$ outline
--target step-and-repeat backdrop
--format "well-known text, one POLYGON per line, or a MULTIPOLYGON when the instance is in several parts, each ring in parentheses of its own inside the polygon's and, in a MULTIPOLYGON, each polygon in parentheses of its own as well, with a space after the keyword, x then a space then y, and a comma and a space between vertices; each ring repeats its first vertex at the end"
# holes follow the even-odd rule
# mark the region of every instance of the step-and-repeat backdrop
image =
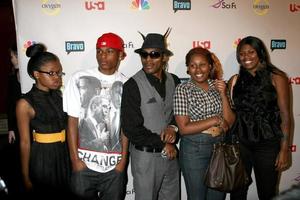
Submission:
MULTIPOLYGON (((282 173, 279 188, 280 192, 300 181, 300 154, 297 148, 300 142, 299 129, 300 103, 300 41, 299 37, 300 29, 300 0, 286 0, 282 1, 276 0, 29 0, 23 1, 13 0, 17 35, 22 91, 26 92, 30 89, 33 82, 27 74, 26 69, 28 59, 25 54, 26 48, 34 43, 41 42, 47 46, 49 51, 59 56, 65 73, 64 82, 65 84, 72 73, 78 70, 97 66, 95 46, 97 38, 105 32, 114 32, 118 34, 124 39, 127 56, 120 66, 119 70, 129 77, 141 68, 139 56, 134 53, 134 49, 140 48, 143 41, 138 31, 145 35, 152 32, 164 34, 168 27, 173 28, 168 39, 168 48, 174 52, 174 56, 170 58, 168 70, 182 78, 187 78, 185 63, 185 55, 192 47, 201 46, 214 52, 219 58, 223 65, 224 71, 224 79, 228 79, 239 70, 235 55, 236 46, 240 39, 246 36, 251 35, 261 38, 269 49, 272 62, 289 75, 292 90, 294 129, 291 149, 292 153, 292 165, 290 169, 282 173)), ((129 180, 127 187, 127 195, 126 200, 134 199, 134 189, 132 185, 132 176, 129 168, 128 172, 129 180)), ((256 189, 253 183, 249 192, 249 199, 257 199, 256 189)), ((184 181, 182 181, 182 199, 186 199, 184 181)))

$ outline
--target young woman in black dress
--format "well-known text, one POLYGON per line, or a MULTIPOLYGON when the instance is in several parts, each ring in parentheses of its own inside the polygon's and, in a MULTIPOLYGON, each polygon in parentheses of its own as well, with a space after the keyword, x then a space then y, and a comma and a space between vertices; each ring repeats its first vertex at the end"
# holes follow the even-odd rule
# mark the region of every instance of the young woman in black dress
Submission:
POLYGON ((59 197, 63 194, 68 193, 70 170, 70 166, 68 150, 66 142, 66 138, 67 116, 62 107, 62 100, 60 88, 62 84, 62 76, 64 75, 61 64, 58 57, 52 53, 46 51, 42 44, 36 44, 27 48, 26 55, 30 58, 27 68, 28 75, 36 81, 31 90, 20 98, 16 109, 18 126, 20 134, 21 161, 22 167, 22 173, 26 189, 32 192, 33 196, 40 199, 59 197))

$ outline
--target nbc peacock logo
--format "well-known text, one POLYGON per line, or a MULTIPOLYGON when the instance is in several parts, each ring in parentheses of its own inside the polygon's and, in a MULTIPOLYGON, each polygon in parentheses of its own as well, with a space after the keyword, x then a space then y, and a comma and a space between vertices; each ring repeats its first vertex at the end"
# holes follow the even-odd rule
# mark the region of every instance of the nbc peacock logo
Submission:
POLYGON ((241 40, 241 38, 237 38, 233 43, 233 48, 237 48, 238 45, 241 40))
POLYGON ((139 10, 146 10, 150 9, 150 6, 148 0, 133 0, 131 6, 132 9, 139 10))
POLYGON ((22 47, 22 51, 25 53, 28 47, 29 47, 37 43, 36 41, 28 40, 24 42, 22 47))

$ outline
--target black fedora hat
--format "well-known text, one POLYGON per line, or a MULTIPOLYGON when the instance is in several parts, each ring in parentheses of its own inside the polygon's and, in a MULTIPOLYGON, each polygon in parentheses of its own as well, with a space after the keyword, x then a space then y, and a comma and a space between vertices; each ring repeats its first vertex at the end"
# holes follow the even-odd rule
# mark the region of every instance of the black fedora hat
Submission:
POLYGON ((139 54, 140 53, 144 50, 142 49, 151 48, 155 48, 159 49, 163 52, 167 54, 165 55, 171 56, 174 54, 169 50, 167 48, 166 38, 167 38, 171 30, 169 27, 168 29, 164 35, 163 35, 156 33, 148 33, 146 37, 141 33, 139 32, 142 36, 144 40, 144 41, 141 48, 135 50, 134 52, 139 54))

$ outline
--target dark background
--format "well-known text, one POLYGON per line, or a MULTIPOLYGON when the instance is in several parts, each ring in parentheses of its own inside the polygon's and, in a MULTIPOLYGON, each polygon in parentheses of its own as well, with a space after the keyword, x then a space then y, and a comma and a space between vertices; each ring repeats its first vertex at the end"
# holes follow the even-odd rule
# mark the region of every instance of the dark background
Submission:
POLYGON ((10 59, 10 55, 8 50, 13 43, 15 43, 16 39, 16 35, 14 19, 12 4, 12 0, 0 0, 0 93, 0 114, 6 114, 6 106, 7 92, 8 76, 11 66, 10 59))

